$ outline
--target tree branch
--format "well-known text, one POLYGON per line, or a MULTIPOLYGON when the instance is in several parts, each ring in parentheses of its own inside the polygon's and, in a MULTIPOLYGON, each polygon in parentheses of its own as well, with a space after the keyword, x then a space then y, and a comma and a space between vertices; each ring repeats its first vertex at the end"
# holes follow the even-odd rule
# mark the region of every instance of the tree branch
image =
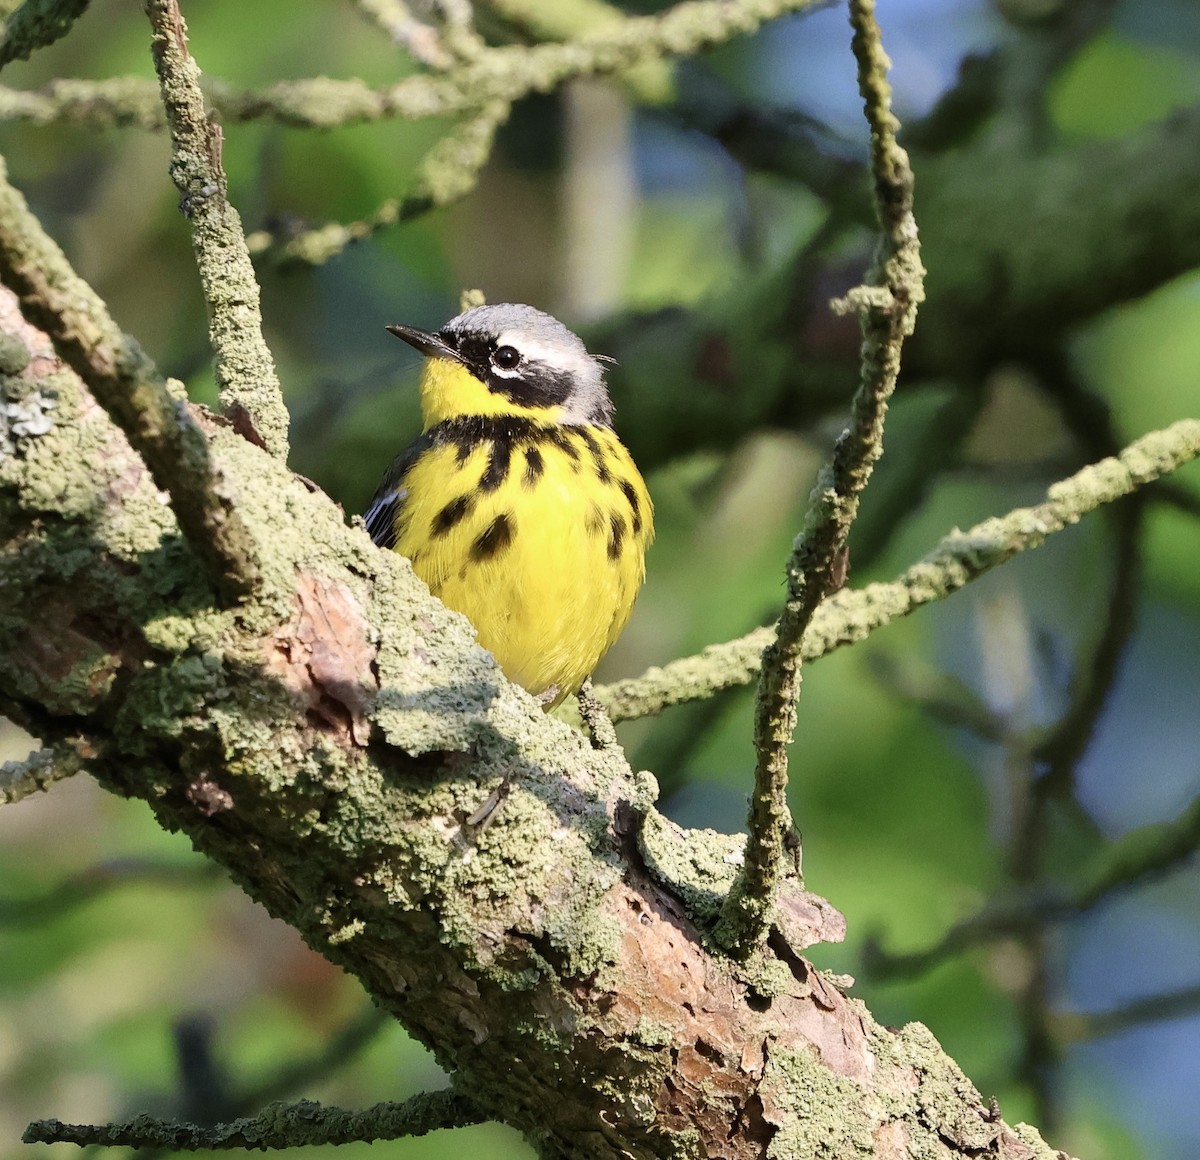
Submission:
POLYGON ((850 14, 860 90, 871 131, 871 162, 881 242, 871 285, 850 293, 847 308, 859 311, 864 333, 861 382, 853 401, 850 427, 839 437, 832 460, 817 479, 806 522, 787 567, 788 597, 773 640, 764 653, 755 716, 756 766, 744 867, 725 901, 716 936, 725 947, 743 955, 765 939, 776 892, 783 875, 783 856, 793 829, 787 799, 789 745, 796 725, 803 637, 819 604, 838 583, 833 573, 857 512, 859 498, 882 451, 884 417, 899 373, 901 346, 914 327, 924 277, 912 204, 913 177, 906 154, 895 139, 898 123, 891 111, 891 91, 886 76, 888 64, 874 15, 874 0, 850 0, 850 14))
POLYGON ((144 858, 118 858, 101 861, 63 880, 47 892, 28 898, 0 896, 0 928, 23 928, 43 925, 76 908, 121 886, 132 883, 152 883, 159 886, 179 886, 188 888, 210 884, 219 877, 217 868, 207 863, 187 865, 179 862, 144 858))
POLYGON ((1102 849, 1082 872, 1077 883, 1068 890, 1042 890, 1033 895, 1011 901, 993 901, 976 914, 954 925, 937 941, 920 950, 896 954, 887 952, 873 939, 868 945, 866 959, 870 973, 877 978, 906 978, 918 975, 971 947, 1075 918, 1109 899, 1115 893, 1151 881, 1178 866, 1193 855, 1200 844, 1200 797, 1175 820, 1139 827, 1102 849))
POLYGON ((446 70, 456 63, 456 58, 443 43, 440 31, 434 26, 417 19, 413 14, 409 5, 402 0, 353 0, 355 6, 365 17, 388 35, 393 42, 401 46, 416 60, 432 69, 446 70))
POLYGON ((286 239, 273 237, 268 231, 258 231, 246 239, 250 254, 264 254, 282 261, 319 265, 338 255, 348 246, 369 236, 378 230, 412 219, 432 210, 446 206, 467 195, 475 186, 480 172, 489 159, 496 131, 508 118, 511 106, 502 100, 492 103, 438 142, 420 164, 411 191, 401 199, 390 198, 366 219, 348 224, 333 223, 307 230, 286 239))
POLYGON ((69 716, 102 725, 106 748, 96 776, 108 789, 147 801, 163 825, 180 831, 317 950, 355 975, 379 1004, 426 1044, 483 1113, 533 1136, 548 1159, 670 1158, 686 1148, 751 1160, 773 1141, 802 1160, 883 1139, 938 1160, 964 1155, 1049 1160, 1037 1133, 1002 1122, 919 1025, 890 1032, 798 956, 782 927, 750 968, 713 951, 708 931, 729 875, 730 840, 698 830, 650 843, 653 778, 633 775, 616 745, 594 746, 504 679, 462 619, 439 605, 397 554, 380 551, 328 501, 221 424, 207 432, 253 530, 273 547, 260 589, 239 613, 215 612, 194 585, 190 560, 176 550, 155 489, 99 409, 90 407, 76 379, 61 373, 53 380, 63 421, 36 438, 36 455, 0 463, 0 515, 19 549, 5 554, 5 580, 25 615, 0 617, 0 691, 19 696, 35 729, 69 716), (55 487, 36 486, 47 461, 56 465, 55 487), (107 473, 120 464, 119 489, 107 473))
POLYGON ((184 399, 173 394, 144 351, 118 328, 93 290, 75 274, 59 247, 46 235, 19 192, 9 184, 0 159, 0 280, 18 296, 23 314, 50 337, 59 356, 80 376, 101 406, 126 435, 135 451, 142 457, 159 488, 166 492, 185 539, 205 566, 214 587, 232 600, 252 592, 258 578, 257 551, 218 471, 210 461, 207 441, 189 414, 184 399))
POLYGON ((179 1151, 247 1149, 252 1150, 279 1150, 303 1145, 338 1144, 419 1137, 436 1130, 463 1127, 482 1122, 487 1118, 469 1099, 449 1090, 420 1094, 400 1103, 383 1103, 356 1112, 304 1100, 290 1105, 272 1104, 259 1115, 208 1128, 141 1115, 129 1121, 104 1125, 65 1124, 54 1119, 30 1123, 21 1137, 24 1143, 71 1143, 84 1146, 164 1147, 179 1151))
POLYGON ((4 21, 0 38, 0 68, 14 60, 27 59, 37 49, 52 44, 66 34, 88 7, 89 0, 26 0, 23 4, 4 21))
MULTIPOLYGON (((46 791, 56 782, 75 775, 83 769, 87 759, 88 746, 80 739, 74 743, 63 742, 37 750, 21 761, 8 761, 0 765, 0 805, 15 803, 35 793, 46 791)), ((0 898, 0 922, 4 922, 4 901, 0 898)))
MULTIPOLYGON (((269 119, 296 127, 331 128, 400 117, 408 119, 475 114, 495 100, 513 102, 532 93, 549 91, 572 77, 618 73, 666 56, 692 55, 753 31, 777 17, 821 6, 828 0, 685 0, 655 16, 630 17, 562 43, 488 48, 476 59, 446 76, 414 75, 386 88, 374 89, 361 81, 318 78, 281 82, 259 93, 241 91, 217 79, 210 83, 212 104, 225 121, 269 119)), ((57 82, 34 94, 0 87, 0 118, 46 122, 62 117, 94 123, 160 128, 166 123, 150 94, 151 86, 139 78, 126 77, 94 82, 57 82)))
POLYGON ((1174 991, 1143 997, 1110 1011, 1059 1014, 1052 1018, 1052 1028, 1063 1043, 1079 1043, 1117 1034, 1150 1022, 1188 1017, 1200 1009, 1200 984, 1174 991))
POLYGON ((172 140, 171 175, 181 195, 181 207, 190 224, 199 273, 209 316, 209 331, 221 408, 240 431, 280 459, 287 460, 288 416, 272 357, 263 338, 259 291, 239 215, 227 198, 227 184, 221 161, 222 137, 219 125, 208 117, 200 84, 200 71, 187 48, 186 28, 176 0, 147 0, 146 7, 154 33, 152 48, 172 140))

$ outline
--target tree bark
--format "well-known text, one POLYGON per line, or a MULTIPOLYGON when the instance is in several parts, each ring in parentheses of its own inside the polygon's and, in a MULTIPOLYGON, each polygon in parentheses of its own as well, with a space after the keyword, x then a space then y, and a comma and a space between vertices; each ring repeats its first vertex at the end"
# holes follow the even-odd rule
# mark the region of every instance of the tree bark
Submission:
POLYGON ((631 772, 618 748, 598 748, 503 679, 462 618, 436 603, 400 556, 377 550, 334 504, 219 419, 197 408, 221 491, 237 505, 258 551, 262 586, 236 607, 221 608, 141 460, 5 290, 0 298, 5 401, 41 418, 10 434, 0 462, 0 585, 0 695, 5 709, 45 740, 73 739, 107 789, 147 801, 164 827, 180 831, 321 953, 357 977, 489 1114, 521 1130, 543 1156, 1001 1157, 1019 1160, 1056 1156, 1032 1128, 1004 1124, 920 1024, 890 1031, 798 953, 812 941, 841 936, 837 912, 793 884, 765 953, 741 965, 714 950, 707 936, 740 853, 740 838, 679 830, 653 812, 654 778, 631 772))

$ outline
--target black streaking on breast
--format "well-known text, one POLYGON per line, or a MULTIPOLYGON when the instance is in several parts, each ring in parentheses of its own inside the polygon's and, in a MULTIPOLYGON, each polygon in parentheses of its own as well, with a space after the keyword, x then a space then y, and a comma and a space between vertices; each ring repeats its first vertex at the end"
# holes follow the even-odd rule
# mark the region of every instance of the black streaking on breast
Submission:
POLYGON ((599 481, 603 483, 610 482, 611 476, 603 450, 594 435, 585 428, 578 428, 578 434, 588 448, 592 456, 599 481))
POLYGON ((490 559, 500 554, 510 546, 515 536, 515 524, 510 513, 500 513, 492 522, 476 539, 470 548, 470 556, 473 561, 480 562, 490 559))
POLYGON ((548 428, 544 434, 544 438, 565 454, 571 462, 573 470, 577 472, 579 468, 579 452, 568 432, 561 428, 548 428))
POLYGON ((632 522, 632 528, 634 535, 640 534, 642 523, 640 505, 636 490, 630 481, 622 479, 620 483, 620 487, 631 508, 632 522))
POLYGON ((475 497, 468 493, 462 495, 447 503, 437 514, 432 521, 431 530, 433 537, 439 537, 446 535, 453 527, 471 513, 475 503, 475 497))
POLYGON ((620 558, 626 527, 624 519, 617 512, 611 512, 610 517, 610 526, 611 532, 608 545, 608 559, 615 561, 620 558))
POLYGON ((493 440, 490 445, 488 465, 481 477, 479 483, 480 489, 485 492, 496 491, 507 477, 509 472, 512 450, 511 442, 500 440, 493 440))
POLYGON ((525 451, 526 464, 522 482, 526 488, 532 488, 544 472, 544 462, 540 451, 535 447, 529 446, 525 451))

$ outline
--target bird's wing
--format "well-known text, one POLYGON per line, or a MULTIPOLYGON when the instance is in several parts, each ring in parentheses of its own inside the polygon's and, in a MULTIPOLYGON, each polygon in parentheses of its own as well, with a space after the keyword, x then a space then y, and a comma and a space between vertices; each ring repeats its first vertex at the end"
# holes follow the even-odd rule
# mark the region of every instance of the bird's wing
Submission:
POLYGON ((433 440, 423 435, 413 442, 392 463, 364 514, 366 528, 376 545, 386 549, 394 549, 396 541, 396 518, 408 493, 404 481, 407 473, 422 453, 433 445, 433 440))

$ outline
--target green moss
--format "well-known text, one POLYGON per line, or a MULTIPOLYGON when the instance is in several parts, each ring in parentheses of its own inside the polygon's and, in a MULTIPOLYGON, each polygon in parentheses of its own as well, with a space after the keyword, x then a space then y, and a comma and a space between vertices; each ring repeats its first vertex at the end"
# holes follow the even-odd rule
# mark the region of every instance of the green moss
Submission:
POLYGON ((9 333, 0 334, 0 373, 7 375, 20 375, 28 366, 31 356, 29 350, 19 336, 9 333))
POLYGON ((815 1049, 784 1050, 776 1046, 771 1050, 760 1089, 760 1098, 773 1112, 771 1120, 781 1125, 767 1148, 767 1156, 781 1160, 794 1160, 823 1157, 845 1160, 856 1155, 869 1156, 873 1153, 877 1112, 859 1084, 830 1070, 817 1056, 815 1049))
POLYGON ((705 829, 684 830, 651 808, 645 815, 638 837, 639 849, 652 875, 684 903, 690 916, 701 926, 709 926, 719 914, 722 901, 732 885, 742 860, 744 838, 705 829))

